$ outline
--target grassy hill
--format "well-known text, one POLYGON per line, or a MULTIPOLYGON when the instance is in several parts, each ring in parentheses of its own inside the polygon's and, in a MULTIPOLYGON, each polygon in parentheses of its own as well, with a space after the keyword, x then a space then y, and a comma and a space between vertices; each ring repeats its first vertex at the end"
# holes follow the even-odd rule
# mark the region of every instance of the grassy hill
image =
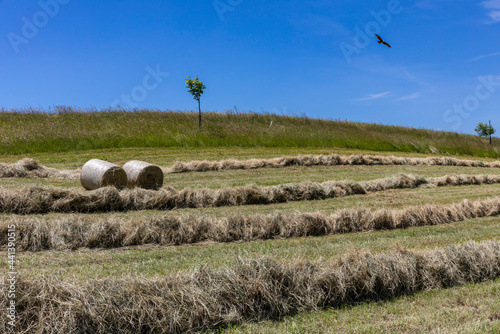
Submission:
POLYGON ((482 157, 499 157, 498 140, 494 140, 494 145, 490 146, 486 140, 477 136, 396 126, 315 119, 304 117, 249 113, 221 113, 211 112, 203 114, 203 130, 198 132, 197 113, 172 111, 154 111, 142 110, 137 112, 77 110, 65 107, 65 112, 50 113, 36 112, 0 112, 0 154, 6 155, 19 154, 133 147, 321 147, 330 147, 376 151, 391 151, 475 156, 482 157))

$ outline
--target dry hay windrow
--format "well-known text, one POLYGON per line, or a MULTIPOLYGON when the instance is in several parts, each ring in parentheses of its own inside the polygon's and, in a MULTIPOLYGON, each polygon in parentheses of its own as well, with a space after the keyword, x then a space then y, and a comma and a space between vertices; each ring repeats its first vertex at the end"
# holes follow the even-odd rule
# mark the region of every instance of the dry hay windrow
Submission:
POLYGON ((72 216, 49 220, 41 218, 23 217, 16 217, 0 223, 0 249, 7 249, 7 231, 9 225, 15 225, 17 233, 16 247, 17 251, 38 251, 76 249, 84 247, 91 248, 113 248, 151 244, 170 246, 197 243, 207 241, 223 243, 238 241, 248 241, 281 238, 287 238, 351 233, 445 224, 477 218, 496 216, 500 215, 500 196, 490 199, 473 201, 465 200, 461 203, 449 205, 425 205, 392 210, 384 209, 373 210, 363 209, 343 209, 327 215, 318 212, 312 213, 277 213, 266 215, 247 215, 235 214, 221 218, 203 215, 164 215, 160 217, 126 220, 111 218, 84 218, 77 216, 72 216))
MULTIPOLYGON (((491 241, 479 243, 471 241, 463 244, 433 250, 415 251, 401 249, 391 252, 374 254, 366 251, 360 251, 335 259, 313 262, 271 259, 240 260, 238 264, 230 268, 213 270, 206 266, 191 273, 181 273, 159 278, 94 279, 78 283, 63 280, 50 276, 27 278, 19 276, 16 283, 18 332, 55 333, 170 333, 193 332, 250 322, 257 322, 270 319, 276 320, 302 312, 319 310, 370 301, 385 300, 426 290, 444 288, 494 279, 500 276, 500 241, 491 241)), ((0 300, 3 306, 8 301, 6 289, 0 289, 0 300)), ((7 332, 7 318, 3 316, 0 321, 0 331, 7 332)))
POLYGON ((180 190, 170 187, 165 187, 158 191, 141 189, 127 190, 120 192, 115 187, 108 187, 85 193, 76 191, 50 188, 25 188, 20 190, 0 189, 0 213, 30 214, 54 212, 75 213, 83 213, 134 210, 171 210, 179 208, 196 208, 247 205, 264 205, 292 201, 319 200, 393 189, 405 189, 421 187, 493 184, 500 183, 500 175, 451 175, 427 178, 414 175, 400 174, 392 177, 361 182, 347 181, 329 181, 321 183, 306 182, 285 184, 273 186, 257 186, 253 185, 240 187, 216 189, 192 189, 188 188, 180 190))
POLYGON ((434 165, 441 166, 472 167, 481 167, 500 168, 500 161, 490 162, 485 162, 478 160, 470 160, 445 157, 409 158, 403 157, 372 155, 354 155, 344 156, 336 154, 330 154, 328 155, 307 155, 289 156, 267 159, 254 159, 242 160, 230 159, 218 161, 206 161, 176 162, 173 166, 165 171, 174 173, 193 172, 217 171, 229 169, 246 169, 269 168, 280 168, 292 166, 327 166, 350 165, 423 165, 430 166, 434 165))
POLYGON ((13 164, 6 164, 0 163, 0 178, 14 178, 27 177, 50 178, 75 179, 79 177, 79 170, 60 170, 46 167, 34 160, 29 158, 25 158, 13 164))
MULTIPOLYGON (((293 166, 329 166, 352 165, 404 165, 415 166, 419 165, 432 166, 477 167, 500 168, 500 161, 489 162, 477 160, 458 159, 449 157, 436 157, 418 158, 372 155, 352 155, 346 156, 335 154, 327 155, 308 155, 288 156, 276 158, 264 159, 251 159, 245 160, 229 159, 217 161, 211 161, 205 160, 201 161, 179 162, 175 162, 173 166, 168 168, 166 167, 162 168, 165 174, 172 173, 200 172, 242 169, 273 168, 283 168, 293 166)), ((51 178, 56 177, 60 178, 75 179, 79 178, 79 170, 59 170, 43 166, 32 159, 24 159, 15 164, 0 164, 0 178, 15 177, 34 177, 51 178), (28 166, 38 166, 34 169, 28 166)))

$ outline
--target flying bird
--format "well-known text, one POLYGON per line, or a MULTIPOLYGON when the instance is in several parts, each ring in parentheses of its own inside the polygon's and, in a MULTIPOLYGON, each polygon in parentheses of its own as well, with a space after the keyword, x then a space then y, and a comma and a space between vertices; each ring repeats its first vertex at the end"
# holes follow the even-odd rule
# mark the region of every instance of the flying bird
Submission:
POLYGON ((390 45, 382 39, 379 35, 375 34, 375 35, 378 39, 378 44, 383 44, 390 48, 391 48, 391 45, 390 45))

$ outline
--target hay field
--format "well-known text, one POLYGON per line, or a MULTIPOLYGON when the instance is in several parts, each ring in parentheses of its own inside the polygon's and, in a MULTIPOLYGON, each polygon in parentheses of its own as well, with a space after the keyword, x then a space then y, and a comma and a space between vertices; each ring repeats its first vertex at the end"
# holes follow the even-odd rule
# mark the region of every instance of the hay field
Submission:
MULTIPOLYGON (((274 149, 230 149, 230 157, 225 149, 189 150, 175 160, 171 150, 137 150, 84 152, 118 164, 133 158, 158 164, 166 171, 164 185, 159 191, 103 189, 91 192, 82 190, 78 179, 79 167, 72 152, 57 155, 39 154, 32 156, 36 161, 10 155, 0 160, 0 222, 0 269, 7 271, 6 233, 9 225, 16 225, 19 332, 84 333, 156 333, 209 331, 235 333, 409 332, 480 333, 500 331, 500 169, 494 160, 459 157, 455 159, 393 153, 375 157, 372 152, 290 149, 278 152, 274 149)), ((7 329, 4 316, 0 321, 0 331, 7 329)), ((6 303, 6 293, 2 291, 0 299, 6 303)))

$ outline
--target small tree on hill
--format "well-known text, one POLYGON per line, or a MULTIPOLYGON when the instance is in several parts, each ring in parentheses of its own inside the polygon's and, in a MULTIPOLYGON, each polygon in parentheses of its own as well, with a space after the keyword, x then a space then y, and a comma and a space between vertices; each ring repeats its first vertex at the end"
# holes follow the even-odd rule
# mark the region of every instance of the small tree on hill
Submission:
POLYGON ((476 132, 479 136, 484 137, 488 137, 489 135, 490 141, 490 145, 492 144, 492 140, 491 136, 497 131, 491 126, 491 121, 489 124, 479 123, 475 129, 476 132))
POLYGON ((193 80, 188 75, 186 80, 185 78, 186 86, 186 88, 189 88, 188 92, 192 94, 194 99, 198 101, 199 111, 199 130, 201 130, 202 126, 201 108, 201 104, 200 100, 204 90, 206 87, 202 82, 198 80, 198 76, 193 80))

